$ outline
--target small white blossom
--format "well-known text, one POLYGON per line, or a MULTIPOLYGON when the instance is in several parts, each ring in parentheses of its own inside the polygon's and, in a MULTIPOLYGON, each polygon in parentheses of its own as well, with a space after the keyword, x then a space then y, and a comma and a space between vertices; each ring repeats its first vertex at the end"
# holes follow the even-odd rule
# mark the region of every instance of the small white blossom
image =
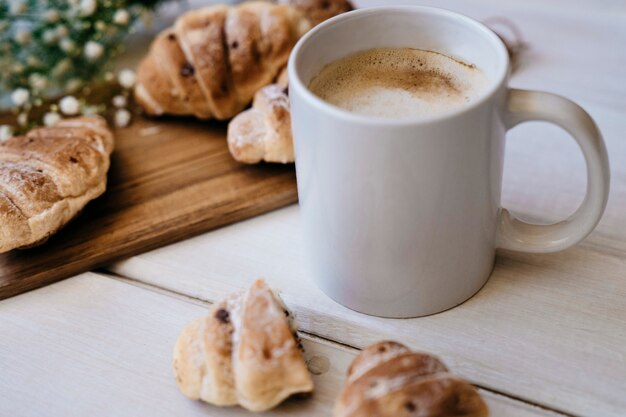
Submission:
POLYGON ((61 119, 61 116, 56 112, 46 112, 43 118, 43 122, 45 126, 53 126, 58 123, 61 119))
POLYGON ((112 103, 115 107, 122 108, 126 107, 127 103, 127 99, 125 96, 119 95, 117 95, 112 98, 112 103))
POLYGON ((59 42, 59 46, 64 52, 69 53, 73 52, 74 51, 76 47, 75 42, 70 39, 66 37, 59 42))
POLYGON ((18 88, 13 91, 11 95, 11 99, 14 104, 19 107, 27 103, 30 97, 30 94, 28 90, 24 88, 18 88))
POLYGON ((9 139, 13 136, 13 130, 11 126, 9 125, 0 125, 0 142, 3 142, 9 139))
POLYGON ((45 21, 49 22, 50 23, 55 23, 59 20, 60 16, 59 12, 57 10, 51 9, 45 12, 43 16, 45 21))
POLYGON ((105 71, 104 77, 105 81, 109 82, 113 81, 115 77, 113 73, 109 71, 107 71, 106 73, 105 71))
POLYGON ((90 60, 94 61, 101 57, 104 51, 103 47, 100 43, 93 41, 89 41, 85 44, 84 51, 85 56, 90 60))
POLYGON ((12 65, 12 72, 16 74, 22 73, 24 70, 24 65, 18 62, 17 62, 12 65))
POLYGON ((69 32, 67 26, 63 25, 58 25, 55 29, 56 34, 57 38, 62 38, 68 36, 69 32))
POLYGON ((29 84, 33 89, 34 90, 39 91, 44 90, 47 86, 47 79, 42 75, 38 73, 33 73, 28 77, 29 84))
POLYGON ((26 113, 20 113, 17 117, 17 122, 20 126, 24 126, 27 124, 28 120, 28 114, 26 113))
POLYGON ((127 127, 129 124, 131 119, 131 115, 129 111, 124 109, 118 109, 115 114, 114 117, 114 123, 116 127, 127 127))
POLYGON ((124 9, 120 9, 115 12, 115 13, 113 17, 113 22, 116 24, 120 25, 124 25, 124 26, 128 24, 130 20, 130 15, 128 11, 124 9))
POLYGON ((42 33, 42 39, 45 44, 51 44, 57 41, 58 38, 56 30, 48 29, 42 33))
POLYGON ((26 28, 19 28, 15 33, 14 38, 17 43, 21 45, 25 45, 31 42, 32 38, 32 35, 30 30, 26 28))
POLYGON ((9 5, 9 13, 15 15, 21 14, 25 12, 27 9, 27 4, 25 0, 10 0, 9 5))
POLYGON ((98 31, 102 32, 106 30, 106 26, 105 22, 99 20, 95 22, 95 27, 98 31))
POLYGON ((59 107, 62 113, 66 115, 75 115, 79 112, 80 108, 80 103, 75 97, 71 96, 66 96, 59 101, 59 107))
POLYGON ((26 59, 26 63, 31 67, 38 67, 41 63, 41 62, 37 57, 33 55, 29 55, 26 59))
POLYGON ((128 89, 132 88, 134 85, 136 81, 136 75, 134 71, 129 69, 123 69, 118 73, 118 77, 117 78, 119 83, 123 88, 128 89))
POLYGON ((81 0, 79 6, 80 12, 82 16, 88 16, 92 15, 95 11, 97 7, 97 3, 96 0, 81 0))

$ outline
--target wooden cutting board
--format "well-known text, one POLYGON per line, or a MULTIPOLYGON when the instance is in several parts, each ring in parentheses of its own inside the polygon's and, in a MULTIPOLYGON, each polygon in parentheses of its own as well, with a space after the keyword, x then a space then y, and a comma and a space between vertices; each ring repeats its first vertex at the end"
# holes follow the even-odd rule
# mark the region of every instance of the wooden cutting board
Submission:
POLYGON ((108 177, 108 187, 104 195, 90 203, 77 218, 41 246, 25 250, 18 250, 0 255, 0 299, 10 297, 121 259, 171 243, 296 202, 297 196, 293 165, 260 164, 255 166, 242 165, 233 160, 228 151, 225 137, 227 124, 186 119, 155 120, 138 118, 131 127, 115 131, 116 147, 108 177))

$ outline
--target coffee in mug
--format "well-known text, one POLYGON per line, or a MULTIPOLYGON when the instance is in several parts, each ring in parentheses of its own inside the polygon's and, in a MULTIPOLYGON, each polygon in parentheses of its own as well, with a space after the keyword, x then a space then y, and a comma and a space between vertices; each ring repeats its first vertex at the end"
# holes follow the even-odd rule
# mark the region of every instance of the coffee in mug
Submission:
POLYGON ((443 113, 448 113, 473 101, 484 93, 489 85, 489 81, 484 73, 476 66, 433 51, 409 48, 376 48, 357 53, 333 62, 325 66, 319 74, 310 81, 309 89, 320 98, 336 106, 352 112, 368 116, 397 119, 427 117, 443 113))

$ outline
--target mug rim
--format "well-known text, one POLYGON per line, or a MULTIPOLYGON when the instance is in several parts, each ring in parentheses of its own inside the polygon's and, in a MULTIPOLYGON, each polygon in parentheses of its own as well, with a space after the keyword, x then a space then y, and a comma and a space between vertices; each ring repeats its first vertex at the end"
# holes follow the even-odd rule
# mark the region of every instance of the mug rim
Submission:
POLYGON ((288 63, 288 69, 289 89, 298 90, 305 100, 319 111, 327 115, 355 123, 375 125, 401 126, 424 125, 456 117, 474 109, 492 98, 506 82, 510 66, 510 61, 507 49, 502 40, 490 29, 482 23, 461 13, 438 7, 405 5, 407 6, 382 6, 358 9, 335 16, 321 23, 310 30, 297 42, 292 51, 288 63), (499 62, 501 69, 489 87, 479 99, 452 111, 425 118, 414 118, 398 119, 369 116, 351 112, 329 103, 317 96, 305 85, 296 69, 300 54, 305 44, 320 32, 350 19, 369 14, 377 14, 383 12, 409 12, 450 17, 459 21, 463 24, 471 26, 481 32, 495 44, 499 52, 499 62))

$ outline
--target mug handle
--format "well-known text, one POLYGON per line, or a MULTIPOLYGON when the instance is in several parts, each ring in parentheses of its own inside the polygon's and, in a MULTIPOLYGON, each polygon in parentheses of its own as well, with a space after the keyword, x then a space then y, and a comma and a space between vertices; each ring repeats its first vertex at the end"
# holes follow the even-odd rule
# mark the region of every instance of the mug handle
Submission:
POLYGON ((571 134, 578 144, 583 153, 587 168, 587 188, 585 198, 575 213, 565 220, 551 225, 537 225, 524 222, 508 210, 503 208, 500 217, 497 246, 504 249, 534 253, 544 253, 560 251, 575 245, 587 236, 597 225, 605 209, 608 200, 610 180, 609 162, 605 145, 601 135, 595 123, 588 113, 575 103, 561 96, 544 92, 514 89, 510 89, 505 117, 505 125, 508 130, 520 123, 533 120, 551 122, 561 127, 571 134))

